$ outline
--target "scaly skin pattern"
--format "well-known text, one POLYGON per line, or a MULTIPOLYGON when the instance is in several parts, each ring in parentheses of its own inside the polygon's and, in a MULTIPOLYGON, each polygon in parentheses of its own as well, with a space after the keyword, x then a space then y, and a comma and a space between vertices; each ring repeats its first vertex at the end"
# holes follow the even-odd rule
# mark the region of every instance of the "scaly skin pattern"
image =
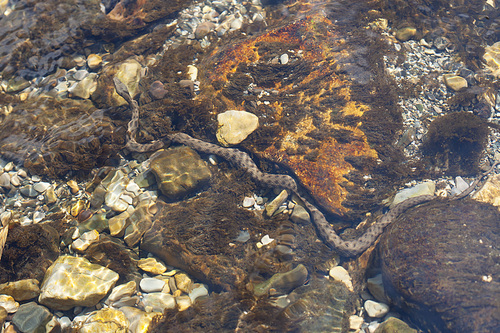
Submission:
MULTIPOLYGON (((372 245, 382 233, 385 227, 391 223, 400 215, 410 208, 429 201, 436 198, 432 195, 423 195, 407 199, 393 207, 389 212, 382 216, 378 222, 369 227, 365 233, 357 239, 347 241, 340 238, 327 220, 322 212, 311 203, 300 193, 298 184, 290 175, 272 174, 261 172, 250 156, 246 153, 234 148, 227 148, 196 139, 184 133, 167 134, 167 139, 179 144, 185 145, 200 152, 219 156, 245 170, 254 179, 265 186, 283 188, 293 192, 302 200, 312 216, 312 221, 324 242, 345 257, 353 257, 362 253, 372 245)), ((137 143, 135 137, 138 129, 139 111, 137 102, 130 97, 127 87, 115 77, 114 82, 118 94, 127 100, 132 111, 132 118, 128 125, 127 138, 127 147, 130 151, 139 152, 154 151, 164 146, 162 141, 156 141, 146 144, 137 143)), ((465 191, 452 199, 459 199, 465 197, 475 189, 480 179, 491 172, 498 163, 497 162, 465 191)))

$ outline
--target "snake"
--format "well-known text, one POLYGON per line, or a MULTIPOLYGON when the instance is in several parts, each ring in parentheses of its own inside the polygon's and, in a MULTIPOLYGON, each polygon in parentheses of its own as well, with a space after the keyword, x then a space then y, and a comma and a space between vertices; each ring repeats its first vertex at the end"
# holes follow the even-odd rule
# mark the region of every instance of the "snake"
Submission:
MULTIPOLYGON (((224 147, 194 138, 184 133, 166 134, 166 138, 175 143, 186 146, 203 153, 216 155, 245 170, 255 181, 268 187, 282 188, 294 193, 300 198, 311 215, 311 221, 314 225, 321 239, 330 247, 344 257, 355 257, 361 254, 371 246, 383 232, 385 228, 408 209, 435 199, 435 195, 422 195, 409 198, 399 203, 381 217, 377 222, 373 224, 358 238, 351 240, 344 240, 337 234, 322 212, 306 198, 295 179, 289 175, 265 173, 260 170, 248 153, 235 148, 224 147)), ((159 140, 146 144, 138 143, 135 139, 139 124, 139 107, 137 102, 131 97, 125 84, 115 77, 113 80, 117 93, 127 101, 132 112, 132 118, 128 124, 126 148, 131 151, 140 153, 158 150, 164 146, 163 142, 159 140)), ((467 189, 450 199, 457 200, 465 197, 475 190, 482 178, 490 173, 500 161, 493 164, 491 168, 478 177, 467 189)))

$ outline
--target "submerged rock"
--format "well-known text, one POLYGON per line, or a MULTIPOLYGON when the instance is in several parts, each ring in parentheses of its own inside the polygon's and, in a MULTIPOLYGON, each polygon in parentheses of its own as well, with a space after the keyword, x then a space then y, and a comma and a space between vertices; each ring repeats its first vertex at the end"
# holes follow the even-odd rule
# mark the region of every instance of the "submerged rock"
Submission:
POLYGON ((161 192, 168 198, 172 200, 180 198, 198 189, 202 186, 207 183, 210 178, 211 174, 210 170, 206 164, 195 151, 187 147, 182 146, 159 151, 151 159, 151 168, 156 177, 161 192))
POLYGON ((115 284, 119 277, 117 273, 105 267, 90 263, 87 259, 78 257, 66 256, 60 256, 47 271, 46 275, 41 287, 41 293, 39 298, 39 302, 53 309, 62 310, 67 310, 76 306, 93 306, 101 300, 115 284))
POLYGON ((493 259, 500 254, 500 213, 496 207, 472 200, 443 201, 431 202, 408 211, 389 226, 382 236, 379 244, 382 263, 382 272, 386 293, 395 305, 404 309, 407 314, 425 330, 433 332, 493 332, 500 326, 500 302, 500 282, 494 277, 500 275, 500 269, 493 259))
POLYGON ((217 118, 218 122, 217 139, 221 145, 226 146, 236 145, 246 139, 248 135, 249 135, 258 128, 259 120, 257 116, 249 112, 234 110, 231 110, 218 114, 217 118))

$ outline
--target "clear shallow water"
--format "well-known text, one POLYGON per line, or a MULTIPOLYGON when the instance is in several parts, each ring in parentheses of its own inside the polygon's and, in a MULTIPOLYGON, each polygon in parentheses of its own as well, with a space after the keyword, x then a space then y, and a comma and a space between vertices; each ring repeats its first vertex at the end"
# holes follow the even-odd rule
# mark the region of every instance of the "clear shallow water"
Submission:
MULTIPOLYGON (((141 108, 139 143, 163 138, 167 132, 180 131, 216 143, 217 114, 230 109, 246 110, 259 116, 260 127, 239 146, 264 161, 261 166, 269 172, 292 171, 339 228, 356 227, 368 211, 376 214, 381 202, 406 182, 451 175, 474 176, 480 163, 458 160, 458 165, 472 165, 465 171, 449 170, 449 155, 422 158, 419 149, 432 117, 451 112, 473 112, 485 119, 498 117, 494 100, 498 92, 498 81, 484 69, 482 58, 483 48, 498 41, 496 9, 486 2, 452 3, 397 2, 385 1, 353 4, 346 2, 246 4, 213 3, 184 10, 185 2, 174 2, 155 7, 150 2, 122 5, 104 3, 104 13, 97 2, 8 2, 6 16, 0 20, 0 49, 4 110, 0 140, 5 163, 12 159, 30 174, 17 185, 4 186, 5 211, 14 210, 13 224, 28 224, 38 210, 54 221, 64 221, 49 214, 74 209, 77 220, 104 207, 107 219, 118 213, 116 208, 90 204, 96 186, 89 185, 99 166, 125 167, 129 178, 136 179, 131 161, 141 162, 148 158, 123 150, 130 111, 113 93, 111 78, 118 73, 133 73, 129 89, 134 88, 141 108), (53 182, 60 200, 50 204, 44 196, 28 206, 29 196, 15 189, 35 183, 31 175, 42 176, 44 181, 53 182), (458 74, 466 80, 469 88, 456 93, 441 80, 444 73, 458 74), (98 54, 104 61, 92 69, 87 61, 89 54, 98 54), (212 22, 207 37, 195 29, 203 20, 212 22), (65 181, 72 178, 79 180, 80 192, 72 193, 65 181), (161 97, 152 90, 154 81, 161 81, 166 92, 161 97), (191 78, 187 65, 195 65, 199 73, 192 82, 180 81, 191 78)), ((338 260, 334 253, 318 240, 312 224, 289 223, 286 213, 263 219, 260 204, 255 211, 239 207, 245 196, 255 195, 271 200, 276 196, 219 160, 219 167, 212 166, 212 181, 189 201, 154 198, 159 207, 168 202, 161 214, 149 218, 156 223, 149 234, 160 248, 156 235, 180 244, 154 253, 172 267, 188 271, 194 281, 206 284, 212 296, 182 315, 172 310, 173 323, 181 330, 209 325, 211 330, 304 330, 316 321, 315 332, 330 327, 345 331, 350 314, 362 314, 359 296, 324 278, 338 260), (279 273, 290 272, 301 263, 307 267, 282 285, 272 287, 271 298, 256 296, 255 287, 279 273), (267 233, 278 242, 259 248, 257 244, 267 233), (235 241, 241 231, 249 231, 251 239, 241 244, 235 241), (164 233, 169 217, 180 230, 164 233), (168 257, 177 252, 189 257, 191 261, 168 257), (311 320, 303 319, 304 311, 312 315, 311 320), (205 262, 210 271, 201 268, 205 262)), ((490 138, 486 158, 491 161, 499 146, 494 135, 490 138)), ((78 222, 68 219, 58 230, 62 238, 78 222)), ((121 283, 136 278, 144 271, 121 273, 121 283)), ((157 193, 157 184, 143 190, 157 193)), ((68 253, 69 240, 60 250, 68 253)), ((5 281, 21 278, 5 275, 5 281)), ((365 323, 376 321, 365 316, 365 323)), ((351 236, 361 232, 350 229, 351 236)))

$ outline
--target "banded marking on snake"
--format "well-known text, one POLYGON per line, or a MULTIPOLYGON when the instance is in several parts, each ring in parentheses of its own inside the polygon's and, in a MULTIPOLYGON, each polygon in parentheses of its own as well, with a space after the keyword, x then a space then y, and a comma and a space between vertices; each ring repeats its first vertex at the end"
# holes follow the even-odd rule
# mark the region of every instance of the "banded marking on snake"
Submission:
MULTIPOLYGON (((200 152, 217 155, 243 169, 255 180, 265 186, 281 188, 294 192, 304 203, 312 218, 312 222, 315 226, 320 236, 327 245, 346 257, 353 257, 362 253, 372 245, 382 233, 385 227, 391 223, 400 215, 408 209, 436 198, 432 195, 423 195, 410 198, 398 204, 385 214, 375 223, 370 226, 359 238, 352 240, 343 240, 335 231, 322 212, 302 195, 299 186, 293 177, 287 175, 263 173, 248 154, 235 148, 227 148, 196 139, 184 133, 174 133, 166 136, 170 141, 184 145, 200 152)), ((130 97, 127 87, 119 79, 114 78, 115 87, 119 95, 126 99, 132 111, 132 120, 128 123, 127 140, 127 148, 132 151, 139 152, 154 151, 164 146, 162 141, 156 141, 146 144, 137 143, 135 137, 138 129, 139 109, 137 102, 130 97)), ((467 196, 474 191, 482 178, 490 173, 499 162, 495 162, 491 168, 474 181, 468 189, 451 199, 457 200, 467 196)))

